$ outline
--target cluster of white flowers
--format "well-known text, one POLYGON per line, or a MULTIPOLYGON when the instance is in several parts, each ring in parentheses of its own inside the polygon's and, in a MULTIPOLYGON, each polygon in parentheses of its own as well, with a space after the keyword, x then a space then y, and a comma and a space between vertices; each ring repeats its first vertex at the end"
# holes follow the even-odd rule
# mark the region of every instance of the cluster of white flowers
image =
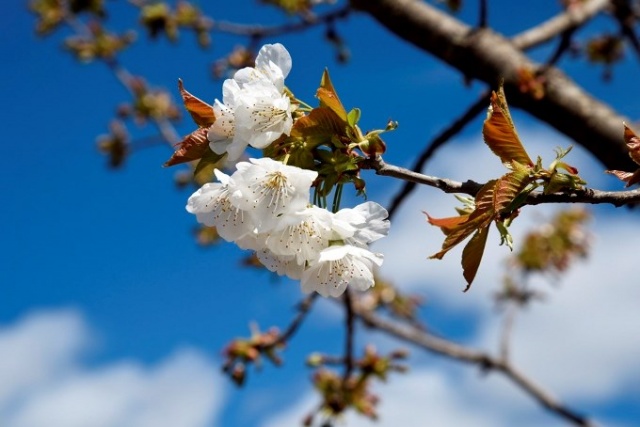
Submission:
POLYGON ((216 99, 213 107, 216 120, 207 132, 211 150, 218 154, 228 153, 228 161, 234 161, 240 158, 247 146, 263 149, 283 134, 289 134, 293 123, 292 112, 295 108, 285 92, 284 80, 291 70, 292 62, 289 52, 280 44, 264 45, 258 53, 254 67, 247 67, 236 72, 233 78, 224 81, 222 102, 216 99))
POLYGON ((226 240, 234 242, 242 248, 254 250, 262 264, 271 271, 301 281, 302 290, 307 293, 315 291, 324 296, 340 296, 349 285, 359 290, 365 290, 374 285, 373 268, 382 264, 383 256, 368 249, 370 243, 386 235, 389 229, 386 210, 375 202, 366 202, 351 209, 343 209, 333 213, 309 203, 310 189, 317 176, 316 172, 287 165, 269 158, 262 158, 238 163, 236 172, 229 176, 217 170, 215 174, 219 182, 205 184, 188 199, 187 211, 196 215, 199 222, 216 227, 220 236, 226 240))
MULTIPOLYGON (((222 238, 235 243, 241 248, 255 251, 260 262, 271 271, 300 281, 304 292, 316 291, 323 296, 341 296, 348 285, 363 291, 374 285, 373 268, 382 264, 382 255, 369 251, 368 244, 388 234, 389 224, 386 210, 376 203, 366 202, 352 209, 344 209, 333 213, 309 203, 311 187, 318 176, 317 172, 296 167, 268 158, 236 163, 236 171, 230 176, 215 169, 216 182, 205 184, 188 199, 187 211, 196 215, 199 222, 215 227, 222 238)), ((216 120, 207 131, 211 150, 218 154, 227 153, 228 162, 236 162, 248 146, 260 149, 265 148, 283 134, 289 135, 293 124, 292 112, 295 108, 285 90, 284 81, 292 67, 291 57, 282 44, 264 45, 258 53, 254 67, 248 67, 237 71, 232 79, 227 79, 223 85, 223 101, 216 100, 213 107, 216 120)))

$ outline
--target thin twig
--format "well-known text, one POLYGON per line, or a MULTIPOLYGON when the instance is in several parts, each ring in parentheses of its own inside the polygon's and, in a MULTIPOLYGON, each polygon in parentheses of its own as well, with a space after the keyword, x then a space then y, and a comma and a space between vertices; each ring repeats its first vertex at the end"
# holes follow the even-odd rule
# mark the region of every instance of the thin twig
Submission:
MULTIPOLYGON (((448 127, 435 137, 423 152, 418 157, 411 170, 415 172, 419 172, 423 169, 427 162, 437 150, 453 137, 464 129, 464 127, 468 124, 483 111, 488 107, 488 91, 481 95, 479 99, 475 102, 457 119, 448 127)), ((391 219, 404 200, 412 193, 416 186, 416 183, 412 181, 405 181, 403 187, 395 196, 392 201, 388 210, 389 214, 389 219, 391 219)))
MULTIPOLYGON (((523 205, 536 205, 546 203, 575 203, 598 204, 611 204, 617 207, 640 203, 640 189, 621 191, 603 191, 589 188, 581 190, 576 190, 570 193, 544 194, 540 192, 530 193, 523 205)), ((437 188, 446 193, 460 193, 475 196, 483 184, 470 180, 463 182, 421 174, 404 168, 385 163, 381 157, 366 159, 361 165, 363 169, 374 169, 378 175, 389 176, 437 188)))
POLYGON ((345 367, 343 378, 343 382, 346 382, 349 378, 353 370, 354 362, 354 324, 355 318, 353 308, 353 302, 350 290, 347 288, 344 294, 344 298, 343 298, 345 309, 345 322, 346 326, 345 331, 345 353, 344 357, 345 367))
POLYGON ((312 306, 318 295, 317 293, 312 293, 299 303, 297 308, 298 312, 296 316, 292 321, 284 332, 279 336, 274 345, 282 344, 289 340, 296 332, 309 312, 312 306))
POLYGON ((611 0, 590 0, 580 5, 572 6, 565 11, 546 21, 514 36, 511 41, 518 49, 525 50, 532 48, 548 41, 571 28, 577 28, 581 26, 586 22, 605 9, 609 4, 611 0))
POLYGON ((567 52, 571 47, 572 37, 578 27, 573 27, 575 28, 570 28, 564 31, 561 35, 560 41, 557 47, 551 56, 545 64, 541 68, 539 72, 543 72, 547 69, 552 67, 559 61, 563 54, 567 52))
POLYGON ((486 28, 488 25, 488 9, 487 0, 480 0, 479 9, 479 20, 478 27, 481 28, 486 28))
POLYGON ((501 360, 505 363, 509 361, 510 351, 511 335, 515 321, 515 318, 519 307, 516 302, 512 301, 508 301, 506 309, 504 315, 501 334, 500 339, 500 356, 501 360))
POLYGON ((512 381, 544 407, 553 413, 578 426, 587 427, 594 427, 593 423, 587 418, 560 402, 526 376, 511 364, 504 360, 496 358, 485 352, 466 347, 445 339, 432 336, 426 332, 407 325, 385 319, 369 311, 361 310, 355 307, 355 312, 367 325, 432 353, 479 366, 482 370, 500 372, 512 381))
POLYGON ((215 21, 211 22, 211 30, 229 34, 254 38, 263 38, 303 31, 311 27, 323 24, 338 19, 346 19, 353 10, 348 1, 345 6, 318 16, 312 20, 308 19, 298 22, 287 24, 267 27, 259 25, 253 25, 241 24, 223 21, 215 21))

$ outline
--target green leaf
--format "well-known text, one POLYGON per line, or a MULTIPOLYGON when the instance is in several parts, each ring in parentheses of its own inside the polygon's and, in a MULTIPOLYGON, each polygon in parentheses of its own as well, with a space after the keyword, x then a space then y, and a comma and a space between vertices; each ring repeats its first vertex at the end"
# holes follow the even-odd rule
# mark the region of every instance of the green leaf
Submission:
POLYGON ((523 165, 533 166, 533 163, 523 146, 516 132, 514 124, 510 115, 502 87, 500 87, 498 93, 493 92, 491 98, 491 106, 489 110, 488 116, 484 123, 483 130, 484 141, 489 147, 501 160, 505 167, 512 169, 512 162, 515 161, 523 165))
POLYGON ((211 182, 214 174, 214 169, 222 167, 226 153, 220 154, 214 153, 207 144, 207 150, 198 163, 194 172, 194 179, 201 185, 208 182, 211 182))
POLYGON ((359 108, 355 108, 350 111, 349 112, 347 116, 347 121, 349 125, 349 126, 354 127, 358 122, 361 116, 361 111, 359 108))
POLYGON ((468 291, 476 275, 483 256, 488 234, 489 226, 487 226, 477 230, 474 236, 470 240, 465 247, 462 254, 462 259, 461 263, 463 268, 463 275, 467 282, 467 286, 464 290, 464 292, 468 291))

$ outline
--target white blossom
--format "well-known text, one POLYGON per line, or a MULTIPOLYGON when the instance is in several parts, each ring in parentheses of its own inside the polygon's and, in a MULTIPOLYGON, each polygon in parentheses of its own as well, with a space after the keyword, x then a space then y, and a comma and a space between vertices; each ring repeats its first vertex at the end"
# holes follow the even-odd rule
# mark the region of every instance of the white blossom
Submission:
POLYGON ((316 206, 312 206, 300 211, 282 216, 275 227, 268 235, 266 242, 267 248, 276 255, 285 256, 294 255, 297 263, 303 265, 308 261, 316 259, 321 251, 329 245, 329 239, 331 235, 331 213, 316 206))
POLYGON ((358 290, 363 291, 374 285, 373 267, 382 265, 383 258, 382 254, 373 253, 367 249, 349 245, 333 245, 320 252, 318 259, 307 268, 302 275, 301 282, 301 287, 304 293, 317 292, 323 296, 338 297, 343 294, 348 285, 358 290))
POLYGON ((265 248, 257 251, 256 254, 259 260, 268 270, 276 273, 281 276, 286 276, 294 280, 301 280, 305 266, 304 264, 300 264, 296 262, 295 255, 287 256, 277 255, 265 248))
POLYGON ((235 107, 236 133, 241 140, 252 147, 261 149, 266 147, 282 135, 290 133, 293 124, 292 113, 293 107, 288 96, 280 93, 273 84, 263 80, 259 80, 245 85, 239 95, 239 101, 235 107))
POLYGON ((346 243, 361 247, 365 247, 372 242, 377 240, 387 235, 390 227, 387 210, 377 203, 369 201, 358 205, 354 208, 350 209, 342 209, 335 214, 334 225, 334 229, 341 239, 344 239, 346 243))
POLYGON ((292 59, 289 53, 281 43, 264 45, 260 50, 255 61, 255 67, 247 67, 235 72, 234 79, 241 85, 260 80, 264 80, 268 81, 274 85, 280 94, 284 92, 284 80, 288 75, 292 67, 292 59))
POLYGON ((216 119, 209 129, 208 137, 212 151, 218 154, 228 153, 229 160, 238 160, 248 145, 261 149, 266 147, 282 135, 290 133, 293 123, 292 113, 296 107, 284 92, 284 78, 288 75, 292 64, 290 55, 281 44, 263 46, 256 60, 256 67, 248 67, 238 71, 233 79, 226 79, 223 85, 223 102, 216 99, 213 108, 216 119))
POLYGON ((208 226, 215 226, 219 235, 227 241, 234 241, 243 236, 251 232, 255 228, 250 215, 233 205, 230 200, 231 192, 229 188, 233 186, 233 182, 229 176, 215 169, 215 174, 220 182, 214 183, 207 183, 190 196, 186 208, 188 212, 196 215, 198 222, 202 223, 208 226))
POLYGON ((257 231, 261 233, 271 231, 276 225, 280 216, 292 213, 302 209, 308 204, 311 185, 317 176, 317 172, 286 165, 281 162, 268 158, 250 159, 250 162, 240 162, 236 165, 237 170, 233 175, 236 190, 231 197, 232 203, 240 209, 249 212, 255 220, 257 231))

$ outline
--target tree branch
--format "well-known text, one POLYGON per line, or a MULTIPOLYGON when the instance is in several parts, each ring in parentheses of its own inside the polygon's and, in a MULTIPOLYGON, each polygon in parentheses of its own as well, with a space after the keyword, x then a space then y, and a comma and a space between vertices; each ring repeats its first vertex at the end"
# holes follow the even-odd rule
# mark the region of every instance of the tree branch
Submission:
POLYGON ((545 408, 568 421, 578 426, 589 427, 595 427, 589 419, 564 405, 505 360, 498 359, 485 352, 468 348, 442 338, 435 337, 425 332, 410 326, 401 324, 383 318, 369 311, 361 310, 356 306, 354 308, 356 315, 362 319, 365 324, 401 340, 421 348, 429 352, 478 366, 482 369, 500 372, 513 382, 545 408))
POLYGON ((621 136, 622 123, 627 119, 619 115, 608 106, 592 97, 557 68, 550 68, 545 74, 545 97, 537 99, 530 93, 522 93, 519 89, 519 76, 522 69, 537 70, 539 66, 528 58, 507 38, 488 29, 473 29, 423 1, 415 0, 352 0, 353 5, 376 19, 390 31, 421 49, 432 54, 462 72, 466 78, 479 79, 496 88, 502 77, 510 104, 523 109, 540 120, 547 123, 585 147, 609 169, 630 170, 633 166, 621 136))
MULTIPOLYGON (((424 167, 426 163, 437 150, 454 136, 464 129, 465 126, 486 109, 489 103, 488 95, 485 91, 477 101, 468 108, 465 112, 440 134, 436 136, 423 152, 419 156, 411 170, 419 173, 424 167)), ((403 201, 409 196, 416 186, 416 182, 407 180, 400 191, 396 195, 393 199, 388 210, 389 214, 389 219, 391 219, 403 201)))
MULTIPOLYGON (((540 192, 530 193, 523 205, 536 205, 546 203, 574 203, 597 204, 611 204, 617 207, 640 203, 640 188, 626 191, 603 191, 589 188, 582 190, 577 190, 571 193, 544 194, 540 192)), ((392 177, 437 188, 446 193, 460 193, 475 196, 483 184, 472 181, 460 182, 444 178, 429 176, 396 166, 385 163, 381 157, 367 159, 361 164, 362 169, 373 169, 379 175, 392 177)))
POLYGON ((352 11, 351 5, 347 4, 345 6, 318 16, 312 20, 308 19, 293 23, 275 26, 269 26, 241 24, 223 21, 214 21, 211 26, 212 30, 234 35, 256 38, 263 38, 303 31, 311 27, 333 21, 337 19, 345 19, 352 11))
POLYGON ((346 326, 345 331, 345 352, 344 357, 345 367, 343 377, 343 384, 346 384, 353 370, 354 364, 354 332, 355 334, 354 324, 355 318, 353 308, 354 303, 349 289, 346 289, 344 294, 345 318, 345 322, 346 326))
POLYGON ((580 5, 572 6, 562 13, 542 23, 515 36, 510 40, 517 49, 526 50, 549 41, 560 34, 572 29, 576 29, 591 19, 606 8, 609 4, 611 0, 590 0, 580 5))
POLYGON ((284 332, 280 334, 273 346, 285 343, 294 335, 304 319, 310 310, 315 300, 318 296, 317 292, 309 295, 303 300, 298 304, 298 312, 296 316, 284 332))

